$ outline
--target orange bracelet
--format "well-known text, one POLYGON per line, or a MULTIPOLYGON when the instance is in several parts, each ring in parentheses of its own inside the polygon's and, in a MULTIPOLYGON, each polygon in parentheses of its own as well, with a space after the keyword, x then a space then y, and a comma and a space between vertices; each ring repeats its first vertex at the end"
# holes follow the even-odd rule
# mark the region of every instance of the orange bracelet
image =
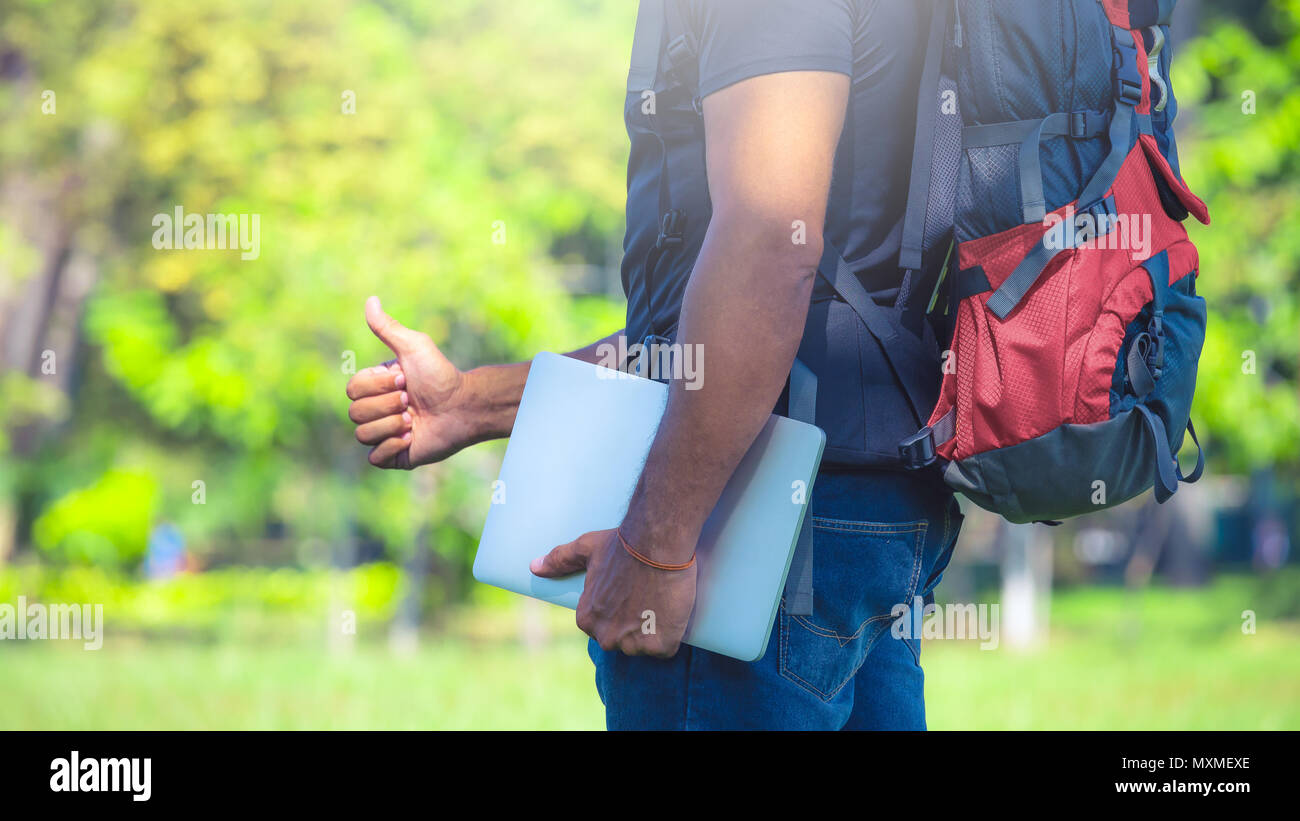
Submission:
POLYGON ((640 562, 654 568, 667 571, 677 571, 686 569, 695 564, 695 556, 694 553, 688 562, 677 564, 668 564, 655 561, 634 550, 622 535, 620 529, 616 528, 616 533, 622 546, 629 554, 640 562))

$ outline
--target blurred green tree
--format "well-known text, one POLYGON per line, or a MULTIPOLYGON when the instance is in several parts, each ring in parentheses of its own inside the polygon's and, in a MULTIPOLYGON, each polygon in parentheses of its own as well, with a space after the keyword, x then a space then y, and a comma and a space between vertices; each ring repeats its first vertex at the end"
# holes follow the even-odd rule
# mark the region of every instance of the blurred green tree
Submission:
POLYGON ((1190 185, 1208 200, 1214 222, 1209 228, 1190 223, 1189 232, 1200 249, 1202 267, 1198 287, 1209 303, 1211 314, 1193 417, 1206 420, 1219 466, 1230 471, 1273 470, 1294 480, 1300 465, 1300 394, 1296 391, 1300 365, 1300 234, 1293 229, 1300 220, 1300 12, 1297 0, 1251 0, 1204 8, 1206 34, 1181 49, 1175 62, 1174 87, 1189 116, 1182 131, 1182 166, 1190 185))
POLYGON ((607 263, 585 238, 616 236, 620 229, 624 141, 618 116, 633 10, 628 4, 563 0, 539 2, 292 0, 282 3, 218 0, 196 6, 161 0, 95 0, 75 4, 14 0, 0 12, 0 202, 0 336, 6 377, 0 381, 0 497, 8 499, 0 530, 31 534, 38 547, 73 559, 138 559, 151 521, 176 521, 201 551, 257 541, 274 522, 288 529, 312 561, 354 521, 399 554, 411 547, 420 521, 431 517, 460 526, 436 540, 461 568, 476 516, 485 511, 493 472, 490 453, 444 465, 430 509, 421 509, 407 476, 372 471, 350 433, 342 390, 350 372, 388 357, 361 320, 364 297, 381 293, 390 312, 432 335, 462 367, 574 346, 620 327, 621 309, 605 297, 572 297, 554 274, 553 248, 568 248, 596 263, 607 263), (160 250, 154 247, 155 215, 256 214, 261 232, 255 259, 234 250, 160 250))
MULTIPOLYGON (((438 468, 431 498, 404 475, 372 471, 349 434, 342 388, 350 371, 388 356, 362 323, 361 302, 375 292, 397 318, 429 332, 462 367, 578 345, 619 326, 621 306, 601 296, 573 296, 556 270, 565 263, 610 263, 620 230, 626 143, 619 114, 635 4, 610 0, 385 0, 217 0, 197 5, 155 0, 4 0, 0 5, 0 364, 0 563, 16 538, 56 557, 129 564, 139 557, 151 522, 173 520, 199 549, 229 560, 324 562, 355 529, 404 559, 423 531, 451 570, 463 574, 500 450, 478 448, 438 468), (257 214, 261 240, 254 260, 238 251, 154 249, 155 216, 179 207, 189 214, 257 214), (267 529, 287 531, 296 554, 267 555, 267 529)), ((1181 48, 1174 79, 1184 113, 1181 146, 1186 177, 1210 201, 1215 226, 1189 229, 1202 251, 1201 287, 1213 312, 1196 405, 1220 468, 1295 473, 1300 461, 1300 235, 1288 229, 1300 215, 1300 0, 1236 0, 1203 10, 1206 36, 1181 48)))

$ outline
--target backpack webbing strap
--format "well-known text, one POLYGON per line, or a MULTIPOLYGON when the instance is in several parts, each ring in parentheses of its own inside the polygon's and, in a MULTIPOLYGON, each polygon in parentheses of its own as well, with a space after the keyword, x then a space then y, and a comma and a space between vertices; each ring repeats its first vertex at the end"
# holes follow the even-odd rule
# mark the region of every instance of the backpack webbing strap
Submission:
POLYGON ((700 102, 696 97, 698 90, 698 43, 688 23, 686 12, 682 7, 682 0, 660 0, 663 4, 665 20, 670 38, 664 49, 664 63, 662 67, 665 77, 689 90, 696 113, 701 113, 700 102))
POLYGON ((1046 199, 1044 193, 1040 155, 1041 142, 1046 138, 1063 137, 1079 140, 1096 138, 1108 132, 1110 115, 1106 112, 1082 110, 1073 112, 1058 112, 1039 119, 970 126, 963 129, 962 142, 964 148, 980 148, 1020 143, 1019 162, 1023 224, 1042 222, 1046 215, 1046 199))
POLYGON ((1130 386, 1135 396, 1141 398, 1152 392, 1156 386, 1156 377, 1147 362, 1147 358, 1150 351, 1151 339, 1146 333, 1138 335, 1130 346, 1126 359, 1126 364, 1130 386))
POLYGON ((644 0, 639 5, 629 73, 627 81, 627 90, 636 92, 653 91, 658 70, 659 54, 664 24, 663 0, 644 0))
POLYGON ((900 312, 881 307, 868 293, 836 247, 826 241, 823 257, 818 269, 819 274, 852 309, 878 343, 904 392, 919 427, 928 418, 932 407, 932 391, 926 387, 933 379, 937 364, 929 354, 923 341, 902 326, 900 312))
MULTIPOLYGON (((1041 161, 1041 143, 1045 138, 1066 136, 1075 139, 1091 139, 1107 132, 1109 115, 1101 112, 1080 111, 1055 113, 1036 121, 1029 121, 1019 151, 1019 164, 1023 223, 1028 224, 1043 221, 1046 215, 1046 198, 1044 192, 1041 161)), ((1009 125, 1018 126, 1023 124, 1017 123, 1009 125)))
POLYGON ((1073 139, 1088 139, 1107 134, 1111 112, 1080 110, 1072 112, 1057 112, 1044 118, 982 125, 966 126, 962 133, 962 143, 964 148, 979 148, 1022 143, 1041 127, 1041 138, 1056 137, 1069 137, 1073 139))
MULTIPOLYGON (((813 534, 810 496, 805 496, 803 517, 801 527, 785 585, 785 607, 791 615, 811 616, 813 611, 813 534)), ((817 377, 802 361, 795 359, 789 379, 789 418, 815 425, 816 409, 817 377)))
POLYGON ((938 420, 934 424, 923 427, 916 433, 899 443, 899 453, 905 469, 914 470, 926 467, 934 463, 938 457, 937 448, 956 437, 955 419, 957 407, 953 406, 938 420))
POLYGON ((932 432, 933 440, 936 446, 945 444, 956 436, 955 423, 956 410, 955 406, 948 410, 945 414, 930 427, 932 432))
MULTIPOLYGON (((1113 26, 1115 108, 1108 132, 1110 150, 1100 167, 1089 181, 1078 199, 1080 212, 1090 210, 1100 202, 1113 184, 1134 143, 1134 109, 1142 98, 1142 81, 1136 65, 1137 51, 1130 31, 1113 26)), ((1000 319, 1006 319, 1037 281, 1047 266, 1064 248, 1049 249, 1041 240, 987 301, 988 308, 1000 319)))
POLYGON ((935 3, 933 11, 925 61, 921 80, 909 191, 903 225, 899 267, 904 270, 921 270, 923 263, 926 220, 929 207, 929 198, 938 111, 938 95, 948 18, 948 3, 935 3))
MULTIPOLYGON (((1073 242, 1066 242, 1056 247, 1052 241, 1054 232, 1049 229, 995 292, 986 300, 986 308, 1000 319, 1004 319, 1012 312, 1048 266, 1059 254, 1073 249, 1088 239, 1087 232, 1073 231, 1073 242)), ((1107 219, 1106 225, 1113 225, 1116 209, 1113 197, 1108 197, 1089 208, 1076 212, 1075 218, 1088 214, 1092 215, 1095 224, 1101 224, 1101 219, 1107 219)))
POLYGON ((1156 451, 1156 462, 1153 489, 1157 503, 1164 503, 1176 492, 1179 482, 1193 483, 1201 478, 1205 465, 1204 453, 1190 418, 1186 428, 1197 448, 1197 462, 1191 473, 1185 476, 1171 451, 1166 434, 1166 429, 1160 417, 1144 405, 1140 404, 1134 407, 1142 416, 1156 451))
POLYGON ((1205 465, 1204 451, 1200 443, 1193 424, 1189 417, 1187 427, 1187 431, 1197 448, 1197 462, 1191 473, 1185 476, 1181 472, 1181 467, 1178 468, 1179 479, 1185 483, 1193 483, 1199 480, 1203 473, 1205 465))
POLYGON ((1157 415, 1144 405, 1140 404, 1134 407, 1142 416, 1156 451, 1156 461, 1153 488, 1157 503, 1164 503, 1176 492, 1179 479, 1178 465, 1171 452, 1163 422, 1157 415))
POLYGON ((957 302, 979 294, 987 292, 992 290, 986 274, 982 266, 976 265, 970 268, 961 270, 956 273, 953 296, 957 302))

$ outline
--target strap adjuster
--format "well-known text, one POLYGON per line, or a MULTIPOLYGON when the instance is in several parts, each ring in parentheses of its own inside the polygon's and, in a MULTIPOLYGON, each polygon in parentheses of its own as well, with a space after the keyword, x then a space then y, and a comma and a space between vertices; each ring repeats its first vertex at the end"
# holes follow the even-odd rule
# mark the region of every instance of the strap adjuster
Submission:
POLYGON ((681 34, 669 41, 665 50, 665 55, 669 63, 665 72, 679 82, 686 82, 689 78, 686 73, 687 69, 694 57, 695 50, 694 45, 687 34, 681 34))
POLYGON ((936 462, 937 456, 932 427, 928 425, 916 433, 901 441, 899 445, 899 454, 905 468, 909 470, 914 470, 926 467, 936 462))
POLYGON ((1164 354, 1165 340, 1161 315, 1157 313, 1151 319, 1147 331, 1153 343, 1148 356, 1148 361, 1152 369, 1153 376, 1158 379, 1162 372, 1164 364, 1164 354))
POLYGON ((1135 83, 1123 78, 1117 78, 1116 98, 1129 106, 1137 106, 1142 100, 1142 85, 1140 81, 1135 83))
POLYGON ((1132 37, 1131 32, 1116 28, 1114 32, 1113 47, 1114 95, 1117 100, 1131 106, 1136 106, 1141 103, 1143 83, 1137 64, 1138 55, 1136 46, 1124 39, 1132 37))
POLYGON ((667 245, 681 245, 683 240, 686 218, 685 211, 680 209, 671 209, 662 215, 659 234, 656 241, 656 248, 661 248, 667 245))
POLYGON ((1084 139, 1087 135, 1087 111, 1076 111, 1069 114, 1069 121, 1070 137, 1073 139, 1084 139))
POLYGON ((640 341, 641 348, 634 361, 630 355, 625 365, 626 371, 649 379, 667 384, 674 368, 672 340, 665 336, 649 331, 640 341))
POLYGON ((1068 121, 1069 137, 1076 140, 1090 139, 1104 133, 1108 125, 1109 113, 1085 109, 1068 113, 1068 121))

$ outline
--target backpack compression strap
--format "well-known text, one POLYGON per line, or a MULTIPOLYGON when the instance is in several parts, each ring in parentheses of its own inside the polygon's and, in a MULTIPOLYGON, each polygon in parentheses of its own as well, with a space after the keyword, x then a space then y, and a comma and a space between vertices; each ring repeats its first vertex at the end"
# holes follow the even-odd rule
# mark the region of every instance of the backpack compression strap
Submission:
MULTIPOLYGON (((1138 55, 1132 31, 1112 25, 1115 105, 1108 131, 1110 151, 1078 199, 1080 212, 1093 209, 1101 202, 1114 182, 1125 160, 1135 144, 1135 109, 1143 100, 1143 85, 1137 62, 1138 55)), ((987 308, 1003 321, 1013 311, 1056 256, 1068 248, 1048 246, 1051 232, 1047 233, 986 302, 987 308)))
MULTIPOLYGON (((932 187, 936 151, 942 148, 954 162, 959 156, 960 144, 940 146, 939 97, 943 88, 941 75, 948 23, 948 4, 936 2, 933 12, 918 100, 917 120, 908 196, 903 224, 899 267, 904 271, 919 271, 923 268, 928 226, 939 221, 945 231, 951 228, 953 196, 932 197, 932 187)), ((960 130, 953 129, 952 137, 960 137, 960 130)), ((957 90, 953 87, 953 100, 957 90)))
MULTIPOLYGON (((806 494, 801 527, 785 585, 785 606, 790 615, 811 616, 813 612, 813 538, 810 494, 806 494)), ((818 378, 802 361, 795 359, 789 379, 789 392, 788 411, 789 418, 815 425, 818 378)))

